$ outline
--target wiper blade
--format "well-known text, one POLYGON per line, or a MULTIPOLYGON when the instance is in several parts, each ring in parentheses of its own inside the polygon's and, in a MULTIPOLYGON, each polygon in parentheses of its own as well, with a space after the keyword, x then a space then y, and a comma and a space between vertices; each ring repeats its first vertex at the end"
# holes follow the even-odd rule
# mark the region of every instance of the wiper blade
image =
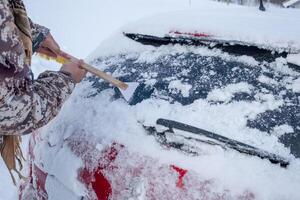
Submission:
POLYGON ((168 35, 163 37, 134 33, 122 33, 127 37, 135 41, 145 45, 149 45, 157 47, 164 45, 171 45, 169 44, 176 45, 174 44, 193 46, 202 46, 206 47, 210 49, 216 48, 233 55, 241 56, 245 55, 254 57, 257 61, 261 61, 273 62, 277 58, 281 57, 286 58, 288 53, 286 51, 280 52, 275 51, 274 49, 270 49, 256 46, 255 44, 248 43, 235 40, 223 40, 218 38, 208 37, 198 37, 180 36, 182 35, 176 36, 168 35))
MULTIPOLYGON (((170 133, 174 133, 173 129, 175 129, 195 134, 201 136, 203 136, 213 140, 201 140, 189 137, 185 137, 185 139, 194 139, 195 141, 204 142, 208 144, 217 145, 218 145, 226 149, 227 148, 233 149, 241 153, 256 156, 263 159, 268 159, 271 163, 276 164, 280 164, 280 166, 285 168, 289 165, 289 161, 287 159, 275 154, 266 151, 250 145, 231 139, 217 134, 212 132, 195 127, 179 122, 171 120, 165 119, 158 119, 156 123, 163 126, 169 128, 168 132, 170 133)), ((164 137, 162 137, 165 132, 164 133, 160 133, 162 138, 164 137)), ((174 142, 173 142, 171 146, 174 147, 174 142)), ((185 144, 182 144, 178 146, 182 146, 185 144)))

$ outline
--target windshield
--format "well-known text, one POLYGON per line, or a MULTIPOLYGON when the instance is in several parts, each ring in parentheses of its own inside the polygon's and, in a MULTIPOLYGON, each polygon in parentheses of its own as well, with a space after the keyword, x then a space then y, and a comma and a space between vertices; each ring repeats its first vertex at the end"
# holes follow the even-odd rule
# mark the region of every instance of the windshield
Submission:
MULTIPOLYGON (((177 103, 187 106, 200 99, 207 101, 211 105, 227 105, 237 103, 244 103, 252 107, 253 113, 247 113, 243 116, 246 118, 246 127, 259 130, 275 136, 290 149, 295 156, 300 157, 300 108, 299 104, 300 94, 299 88, 300 74, 293 69, 289 68, 284 58, 278 58, 271 62, 263 61, 256 61, 253 57, 247 56, 233 56, 223 52, 221 50, 209 49, 205 47, 191 47, 176 45, 169 45, 138 53, 122 54, 95 60, 93 63, 99 66, 109 66, 106 70, 112 73, 123 81, 130 82, 138 81, 146 86, 136 95, 132 104, 134 105, 150 98, 167 100, 170 104, 177 103)), ((99 92, 109 87, 109 85, 93 77, 88 78, 93 82, 93 85, 99 92)), ((116 94, 115 99, 121 96, 116 94)))

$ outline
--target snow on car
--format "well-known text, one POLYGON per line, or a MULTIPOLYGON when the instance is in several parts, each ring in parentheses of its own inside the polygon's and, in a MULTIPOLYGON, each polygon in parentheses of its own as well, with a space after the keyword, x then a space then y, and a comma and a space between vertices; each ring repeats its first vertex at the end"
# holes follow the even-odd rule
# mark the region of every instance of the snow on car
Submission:
POLYGON ((140 82, 133 99, 127 103, 118 92, 107 83, 93 76, 88 76, 85 81, 78 86, 58 117, 49 125, 33 135, 30 142, 30 178, 20 186, 20 199, 219 199, 280 199, 295 200, 300 198, 300 158, 299 144, 300 120, 299 65, 295 61, 300 51, 299 22, 300 14, 291 10, 275 9, 268 13, 261 13, 251 8, 215 4, 219 6, 187 13, 179 12, 164 14, 141 20, 123 28, 100 46, 89 58, 91 64, 126 82, 140 82))

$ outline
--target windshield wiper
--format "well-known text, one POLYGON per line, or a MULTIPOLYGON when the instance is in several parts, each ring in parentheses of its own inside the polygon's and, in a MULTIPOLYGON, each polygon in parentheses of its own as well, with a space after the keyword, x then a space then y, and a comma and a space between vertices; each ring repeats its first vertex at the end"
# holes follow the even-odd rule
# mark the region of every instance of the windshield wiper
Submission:
POLYGON ((258 61, 263 62, 263 61, 272 62, 276 60, 277 58, 281 57, 286 58, 288 54, 286 51, 278 52, 272 49, 260 48, 259 47, 249 43, 234 40, 230 41, 218 39, 207 37, 198 37, 176 36, 177 37, 169 36, 160 37, 135 33, 122 33, 127 37, 135 41, 145 45, 149 45, 157 47, 164 45, 171 45, 169 44, 176 45, 174 44, 193 46, 203 46, 212 49, 216 48, 221 50, 227 53, 238 56, 245 56, 243 55, 251 56, 258 61))
POLYGON ((268 159, 271 163, 276 164, 280 164, 280 166, 285 168, 289 165, 289 161, 287 159, 280 156, 247 144, 225 137, 212 132, 195 127, 179 122, 171 120, 165 119, 158 119, 156 123, 165 127, 169 129, 165 131, 158 132, 155 127, 144 127, 150 135, 155 135, 160 143, 169 147, 172 147, 193 155, 197 155, 197 148, 182 141, 194 140, 192 141, 196 142, 200 142, 212 145, 220 146, 224 149, 232 149, 244 154, 256 156, 262 159, 268 159), (182 135, 174 132, 174 129, 187 132, 206 138, 204 139, 182 135), (167 134, 171 134, 175 136, 180 137, 179 141, 168 141, 167 134))

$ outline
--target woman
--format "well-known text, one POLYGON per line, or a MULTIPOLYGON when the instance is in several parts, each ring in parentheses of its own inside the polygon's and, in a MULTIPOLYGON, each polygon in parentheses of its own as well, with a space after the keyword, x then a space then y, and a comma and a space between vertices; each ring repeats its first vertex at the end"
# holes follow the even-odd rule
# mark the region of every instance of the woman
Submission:
POLYGON ((16 170, 15 158, 21 162, 22 156, 19 146, 19 135, 27 134, 45 125, 58 114, 60 108, 73 91, 75 84, 79 82, 84 78, 86 71, 80 68, 81 63, 70 63, 63 65, 60 71, 47 71, 41 74, 36 80, 32 80, 30 70, 31 57, 33 52, 33 46, 36 51, 54 57, 60 53, 60 49, 47 28, 33 23, 28 17, 22 0, 2 0, 0 3, 0 101, 0 136, 2 136, 2 141, 0 146, 1 154, 9 170, 16 170))

